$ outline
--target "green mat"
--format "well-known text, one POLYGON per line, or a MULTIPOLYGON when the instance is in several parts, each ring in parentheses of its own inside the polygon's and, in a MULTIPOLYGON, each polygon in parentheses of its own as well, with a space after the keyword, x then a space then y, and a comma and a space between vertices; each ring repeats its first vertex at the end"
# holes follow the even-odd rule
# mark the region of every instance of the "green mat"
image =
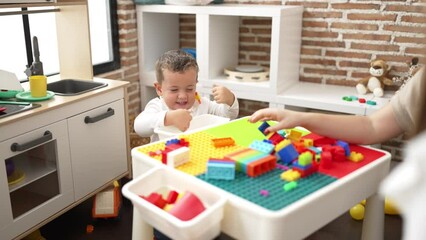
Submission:
POLYGON ((281 209, 323 187, 338 179, 319 173, 315 173, 305 178, 299 179, 297 182, 297 187, 287 192, 283 190, 284 184, 288 183, 280 178, 280 174, 284 171, 277 169, 255 178, 248 177, 245 173, 238 172, 235 173, 235 179, 231 181, 227 180, 207 179, 205 174, 197 176, 199 178, 211 184, 223 189, 251 202, 270 210, 276 211, 281 209), (269 196, 264 196, 260 194, 261 189, 269 192, 269 196))

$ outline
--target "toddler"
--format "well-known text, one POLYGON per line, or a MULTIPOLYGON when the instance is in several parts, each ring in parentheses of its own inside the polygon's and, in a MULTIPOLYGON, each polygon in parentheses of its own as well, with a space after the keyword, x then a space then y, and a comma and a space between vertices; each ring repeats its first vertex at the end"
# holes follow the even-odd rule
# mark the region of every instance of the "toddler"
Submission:
POLYGON ((153 84, 159 97, 151 100, 146 106, 144 110, 136 117, 134 124, 134 129, 137 134, 143 137, 151 137, 151 141, 155 141, 159 140, 158 135, 154 133, 154 129, 163 126, 174 126, 183 131, 188 130, 192 117, 204 114, 211 114, 228 118, 233 119, 237 118, 239 111, 238 101, 234 94, 228 89, 222 86, 213 86, 212 93, 215 102, 205 97, 200 98, 196 92, 196 88, 198 72, 198 65, 195 59, 190 54, 180 50, 172 50, 163 54, 156 63, 156 76, 157 82, 153 84))

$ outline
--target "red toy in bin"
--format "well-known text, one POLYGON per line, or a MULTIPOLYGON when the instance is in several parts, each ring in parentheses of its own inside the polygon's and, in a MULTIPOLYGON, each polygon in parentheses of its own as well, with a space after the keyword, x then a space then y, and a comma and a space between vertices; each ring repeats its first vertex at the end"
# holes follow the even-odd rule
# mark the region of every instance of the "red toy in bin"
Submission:
POLYGON ((203 204, 199 198, 197 196, 190 192, 186 191, 181 199, 178 200, 170 211, 169 213, 173 215, 181 220, 185 221, 190 220, 205 210, 205 208, 203 204))

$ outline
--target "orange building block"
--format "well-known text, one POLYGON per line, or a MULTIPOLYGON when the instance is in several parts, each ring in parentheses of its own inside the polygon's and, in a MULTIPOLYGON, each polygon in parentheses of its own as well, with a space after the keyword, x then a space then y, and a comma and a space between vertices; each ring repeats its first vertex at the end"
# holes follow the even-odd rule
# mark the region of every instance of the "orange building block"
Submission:
POLYGON ((218 148, 222 147, 231 146, 235 145, 235 143, 234 139, 233 139, 229 137, 225 138, 218 138, 212 139, 212 140, 214 147, 218 148))

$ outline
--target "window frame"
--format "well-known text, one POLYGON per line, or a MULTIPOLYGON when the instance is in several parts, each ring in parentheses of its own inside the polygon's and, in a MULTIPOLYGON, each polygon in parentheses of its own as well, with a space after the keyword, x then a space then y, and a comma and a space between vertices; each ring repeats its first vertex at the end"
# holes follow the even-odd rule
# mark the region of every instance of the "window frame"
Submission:
MULTIPOLYGON (((113 57, 110 61, 93 65, 93 74, 96 75, 113 71, 121 68, 119 46, 119 36, 118 25, 117 8, 117 4, 115 0, 109 0, 110 17, 111 31, 111 35, 112 51, 113 57)), ((33 52, 30 25, 28 14, 23 14, 22 19, 24 34, 26 48, 27 60, 27 65, 30 66, 33 62, 33 52)), ((29 9, 25 7, 20 9, 23 11, 27 11, 29 9)), ((49 76, 59 74, 54 72, 53 74, 49 74, 49 76)), ((23 81, 28 81, 27 79, 23 81)))

